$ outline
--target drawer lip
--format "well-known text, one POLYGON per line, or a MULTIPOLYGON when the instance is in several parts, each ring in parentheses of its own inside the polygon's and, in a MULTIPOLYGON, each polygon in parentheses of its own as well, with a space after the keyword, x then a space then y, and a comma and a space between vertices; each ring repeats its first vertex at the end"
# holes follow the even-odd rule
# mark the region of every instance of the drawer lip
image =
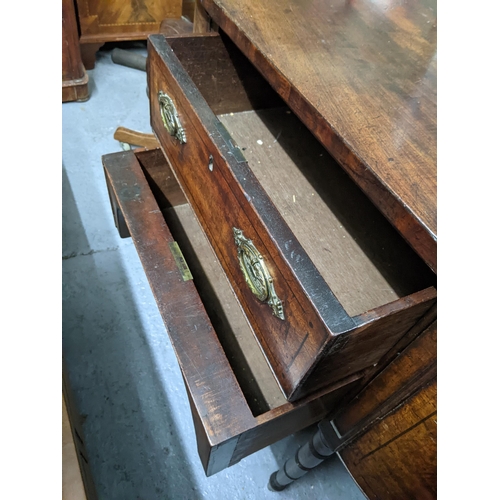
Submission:
MULTIPOLYGON (((235 193, 239 200, 250 204, 284 259, 288 267, 296 277, 297 282, 332 335, 338 335, 350 331, 355 327, 355 323, 349 315, 317 269, 258 181, 246 162, 239 161, 231 151, 231 147, 224 136, 225 127, 214 113, 186 71, 163 35, 151 35, 148 40, 168 66, 179 85, 183 88, 190 105, 197 115, 208 136, 223 157, 229 168, 222 171, 223 175, 227 173, 235 179, 240 192, 235 193)), ((151 107, 155 104, 151 99, 151 107)))
POLYGON ((149 186, 137 156, 160 151, 155 150, 138 153, 130 151, 109 154, 102 157, 104 171, 112 205, 120 209, 140 258, 171 342, 184 380, 193 416, 201 461, 208 477, 220 471, 259 449, 324 418, 330 410, 330 402, 339 398, 362 374, 356 374, 304 398, 296 403, 287 402, 256 417, 252 413, 240 387, 192 280, 184 280, 172 254, 169 245, 174 239, 149 186), (189 314, 178 314, 178 305, 189 303, 189 314), (203 356, 197 356, 198 345, 203 347, 203 356), (275 426, 273 432, 269 432, 269 426, 275 426))

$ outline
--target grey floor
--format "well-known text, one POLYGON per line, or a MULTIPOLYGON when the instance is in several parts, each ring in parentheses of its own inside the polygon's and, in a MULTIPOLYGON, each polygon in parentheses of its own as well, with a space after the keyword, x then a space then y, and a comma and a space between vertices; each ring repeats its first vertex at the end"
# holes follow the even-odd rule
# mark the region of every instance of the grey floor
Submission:
MULTIPOLYGON (((365 498, 338 459, 327 461, 283 492, 275 493, 267 489, 268 478, 297 447, 306 442, 314 429, 309 429, 284 439, 210 478, 206 477, 198 458, 189 405, 176 359, 132 241, 120 238, 115 228, 103 174, 101 156, 122 149, 112 136, 118 125, 151 133, 146 92, 146 73, 112 63, 109 48, 98 53, 95 70, 89 71, 91 97, 86 103, 66 103, 62 105, 63 134, 63 353, 69 372, 69 380, 82 418, 85 440, 95 483, 100 499, 122 500, 189 499, 323 499, 356 500, 365 498)), ((130 50, 145 54, 145 50, 137 45, 130 50)))

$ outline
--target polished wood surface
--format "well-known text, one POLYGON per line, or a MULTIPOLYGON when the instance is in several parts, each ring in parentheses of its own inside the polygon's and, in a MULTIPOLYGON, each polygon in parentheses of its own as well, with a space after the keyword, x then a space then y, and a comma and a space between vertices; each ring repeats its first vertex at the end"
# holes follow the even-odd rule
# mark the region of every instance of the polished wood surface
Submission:
POLYGON ((337 452, 369 500, 435 499, 437 494, 437 381, 436 377, 437 339, 436 321, 433 322, 415 338, 399 356, 359 391, 359 380, 356 384, 357 394, 354 399, 344 398, 333 419, 328 418, 320 422, 318 432, 277 470, 271 475, 269 486, 273 491, 281 491, 332 455, 337 452))
POLYGON ((279 0, 271 3, 260 0, 200 0, 208 13, 264 75, 287 103, 433 270, 437 270, 436 255, 437 229, 436 192, 436 0, 400 2, 385 2, 333 0, 298 1, 279 0))
POLYGON ((80 50, 78 39, 78 29, 73 0, 63 0, 62 5, 62 102, 75 101, 86 101, 89 97, 88 80, 88 76, 83 65, 80 50))
POLYGON ((370 500, 435 499, 437 494, 437 328, 434 322, 350 403, 334 418, 334 423, 344 442, 340 447, 339 453, 350 472, 370 500))
POLYGON ((353 477, 370 500, 402 500, 407 499, 432 500, 437 498, 437 415, 436 411, 437 383, 434 381, 423 389, 392 414, 387 416, 383 421, 378 423, 356 442, 341 453, 343 460, 353 477))
POLYGON ((437 378, 437 328, 435 321, 423 332, 389 365, 376 377, 348 404, 339 412, 335 416, 333 420, 338 431, 344 439, 358 433, 389 412, 412 394, 419 391, 423 387, 437 378))
MULTIPOLYGON (((207 104, 215 101, 220 111, 231 112, 231 105, 239 106, 244 100, 229 100, 227 109, 223 110, 224 100, 218 100, 214 88, 226 89, 228 84, 220 79, 227 75, 240 76, 231 80, 235 89, 256 88, 248 84, 249 72, 225 71, 219 74, 218 67, 228 67, 220 59, 205 59, 193 55, 194 64, 186 63, 190 53, 197 53, 196 48, 204 45, 203 36, 190 37, 191 51, 183 51, 183 65, 174 53, 177 39, 153 35, 148 40, 148 86, 150 94, 152 127, 175 174, 203 227, 231 283, 288 399, 293 401, 372 366, 403 336, 434 302, 436 295, 433 283, 425 280, 407 295, 386 297, 384 303, 365 302, 365 311, 349 315, 303 247, 252 170, 252 166, 241 157, 241 146, 227 132, 207 104), (233 226, 242 229, 258 248, 271 272, 276 292, 285 305, 286 321, 276 318, 269 307, 256 299, 249 289, 241 272, 232 230, 233 226), (182 125, 186 129, 187 142, 182 144, 168 133, 163 124, 157 97, 160 90, 168 93, 175 103, 182 125), (205 100, 188 74, 188 70, 214 84, 201 85, 201 90, 210 90, 205 100), (208 168, 212 156, 213 169, 208 168)), ((355 266, 348 254, 359 255, 355 250, 337 253, 342 259, 340 282, 349 282, 349 273, 355 266)), ((380 263, 389 253, 383 249, 393 244, 388 241, 368 259, 380 263)), ((372 282, 375 300, 380 300, 379 288, 389 288, 372 282)), ((347 213, 346 225, 352 234, 354 227, 352 214, 347 213)), ((375 226, 373 215, 375 208, 371 207, 366 214, 367 220, 375 226)), ((208 35, 210 42, 224 43, 223 37, 208 35)), ((218 50, 216 55, 227 58, 233 51, 218 50)), ((359 230, 357 245, 368 238, 359 230)), ((364 288, 366 283, 354 287, 356 292, 364 288)), ((413 269, 413 260, 409 259, 406 264, 413 269)), ((246 99, 246 105, 252 105, 253 99, 246 99)), ((320 241, 321 231, 314 240, 320 241)), ((396 274, 407 275, 405 271, 396 274)))

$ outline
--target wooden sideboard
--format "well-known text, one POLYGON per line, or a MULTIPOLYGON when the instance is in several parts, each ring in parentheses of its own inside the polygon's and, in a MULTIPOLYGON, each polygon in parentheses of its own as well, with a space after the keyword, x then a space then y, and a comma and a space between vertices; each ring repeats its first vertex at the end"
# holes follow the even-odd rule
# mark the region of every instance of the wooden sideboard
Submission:
MULTIPOLYGON (((117 228, 134 239, 180 364, 191 404, 200 457, 209 476, 288 434, 347 409, 352 401, 398 361, 398 356, 436 320, 437 221, 436 206, 436 70, 435 3, 424 2, 380 6, 368 1, 273 2, 242 0, 199 0, 193 35, 148 37, 148 81, 152 126, 162 150, 120 153, 103 158, 117 228)), ((427 381, 417 375, 411 383, 422 390, 427 381)))

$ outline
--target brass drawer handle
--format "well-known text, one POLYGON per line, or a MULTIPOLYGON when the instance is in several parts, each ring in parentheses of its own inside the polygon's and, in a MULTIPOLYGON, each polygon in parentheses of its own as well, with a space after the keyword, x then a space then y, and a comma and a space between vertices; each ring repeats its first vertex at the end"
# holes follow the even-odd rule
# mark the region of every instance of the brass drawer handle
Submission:
POLYGON ((251 240, 244 237, 242 230, 233 227, 233 232, 238 251, 238 256, 240 267, 242 271, 246 282, 252 292, 260 301, 265 302, 271 307, 275 316, 282 320, 285 319, 282 302, 277 296, 274 287, 272 278, 268 270, 262 257, 251 240))
POLYGON ((158 97, 160 108, 160 112, 164 126, 171 136, 175 136, 181 144, 186 143, 186 136, 184 128, 181 126, 179 117, 173 101, 166 93, 159 91, 158 93, 158 97))

